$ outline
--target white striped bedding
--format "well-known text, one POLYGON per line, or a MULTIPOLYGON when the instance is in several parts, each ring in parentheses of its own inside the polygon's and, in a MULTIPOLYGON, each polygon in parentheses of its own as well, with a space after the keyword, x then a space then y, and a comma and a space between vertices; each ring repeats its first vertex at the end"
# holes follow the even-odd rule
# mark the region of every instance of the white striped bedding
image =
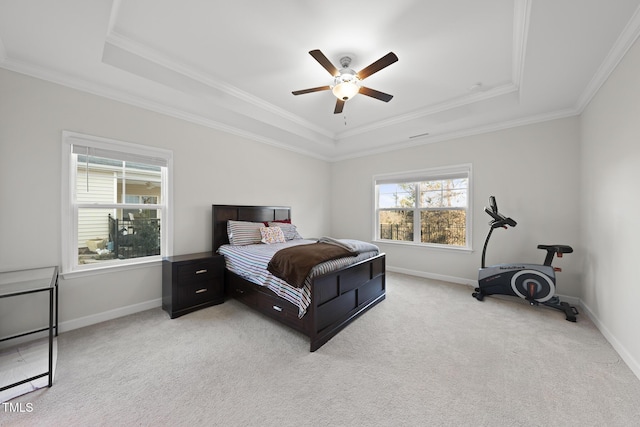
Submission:
POLYGON ((313 278, 372 257, 378 255, 378 250, 363 251, 354 257, 346 257, 321 263, 312 269, 302 288, 297 288, 274 276, 267 271, 267 266, 272 257, 278 250, 297 245, 316 243, 316 240, 296 239, 284 243, 268 244, 255 244, 243 246, 222 245, 217 252, 225 256, 226 268, 232 272, 251 282, 268 288, 277 295, 299 307, 298 317, 303 317, 311 301, 311 282, 313 278))

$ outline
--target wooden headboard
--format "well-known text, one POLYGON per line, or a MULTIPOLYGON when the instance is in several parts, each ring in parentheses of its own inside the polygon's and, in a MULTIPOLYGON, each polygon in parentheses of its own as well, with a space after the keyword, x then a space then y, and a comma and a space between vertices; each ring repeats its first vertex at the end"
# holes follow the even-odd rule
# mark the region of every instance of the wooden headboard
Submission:
POLYGON ((291 208, 282 206, 255 206, 233 205, 212 205, 212 238, 213 252, 215 253, 220 246, 229 243, 227 232, 227 221, 230 220, 260 222, 279 220, 291 219, 291 208))

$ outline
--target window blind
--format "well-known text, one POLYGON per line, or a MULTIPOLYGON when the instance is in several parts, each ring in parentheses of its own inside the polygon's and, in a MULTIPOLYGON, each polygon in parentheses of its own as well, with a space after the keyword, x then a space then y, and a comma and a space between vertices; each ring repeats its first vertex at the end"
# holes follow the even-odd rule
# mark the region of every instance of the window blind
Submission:
POLYGON ((146 164, 161 167, 168 167, 168 160, 165 158, 137 153, 118 151, 97 147, 78 144, 72 144, 72 153, 75 154, 92 156, 117 160, 136 163, 146 164))
POLYGON ((461 169, 446 171, 420 171, 408 173, 379 176, 374 178, 375 185, 394 184, 398 184, 412 182, 416 182, 433 181, 449 179, 461 179, 469 177, 469 169, 461 169))

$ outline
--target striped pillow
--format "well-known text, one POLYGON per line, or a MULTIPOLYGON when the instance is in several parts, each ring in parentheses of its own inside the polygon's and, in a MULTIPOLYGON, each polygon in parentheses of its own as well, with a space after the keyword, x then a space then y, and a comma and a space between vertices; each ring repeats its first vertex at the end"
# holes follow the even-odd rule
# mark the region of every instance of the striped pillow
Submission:
POLYGON ((230 245, 238 246, 261 243, 262 235, 261 237, 260 229, 265 224, 243 221, 239 221, 229 220, 227 224, 227 229, 230 245))
POLYGON ((289 223, 273 222, 268 222, 269 227, 280 227, 283 233, 286 240, 302 239, 302 236, 298 233, 295 225, 289 223))

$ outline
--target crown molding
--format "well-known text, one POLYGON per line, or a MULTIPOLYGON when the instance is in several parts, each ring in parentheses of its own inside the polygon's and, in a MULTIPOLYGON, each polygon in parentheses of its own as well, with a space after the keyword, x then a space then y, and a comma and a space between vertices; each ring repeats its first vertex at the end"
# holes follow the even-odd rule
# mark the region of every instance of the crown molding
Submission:
POLYGON ((638 7, 610 50, 604 60, 579 98, 575 107, 581 114, 612 73, 631 47, 636 41, 640 35, 640 7, 638 7))
POLYGON ((121 0, 113 0, 111 9, 110 14, 109 21, 107 25, 107 30, 106 34, 108 35, 115 31, 116 23, 118 18, 121 2, 121 0))
MULTIPOLYGON (((105 48, 110 45, 128 53, 172 72, 184 78, 226 94, 236 99, 282 118, 287 121, 329 138, 334 141, 336 135, 300 117, 246 92, 232 85, 214 78, 193 68, 179 64, 148 46, 118 33, 114 29, 105 37, 105 48)), ((110 64, 119 68, 119 65, 110 64)), ((103 62, 108 63, 103 57, 103 62)))
POLYGON ((76 90, 130 105, 165 115, 227 133, 310 157, 326 161, 331 161, 329 157, 307 150, 280 142, 276 140, 204 117, 190 113, 138 96, 134 96, 124 91, 116 90, 65 74, 38 67, 20 61, 8 59, 0 62, 0 67, 17 73, 53 83, 76 90))
POLYGON ((335 162, 384 153, 445 141, 467 137, 519 127, 549 121, 567 118, 576 116, 581 113, 575 109, 570 108, 547 113, 519 118, 511 120, 469 127, 465 129, 459 130, 433 135, 427 135, 415 138, 409 141, 400 141, 384 146, 349 154, 337 155, 332 157, 330 161, 335 162))
POLYGON ((397 116, 351 130, 340 133, 337 136, 338 141, 345 138, 351 137, 370 132, 383 128, 404 123, 456 108, 515 92, 520 89, 512 83, 507 83, 482 92, 475 93, 448 100, 407 114, 397 116))
POLYGON ((514 6, 514 19, 513 42, 512 67, 512 83, 519 89, 522 78, 526 53, 526 49, 529 32, 531 8, 531 0, 516 0, 514 6))

